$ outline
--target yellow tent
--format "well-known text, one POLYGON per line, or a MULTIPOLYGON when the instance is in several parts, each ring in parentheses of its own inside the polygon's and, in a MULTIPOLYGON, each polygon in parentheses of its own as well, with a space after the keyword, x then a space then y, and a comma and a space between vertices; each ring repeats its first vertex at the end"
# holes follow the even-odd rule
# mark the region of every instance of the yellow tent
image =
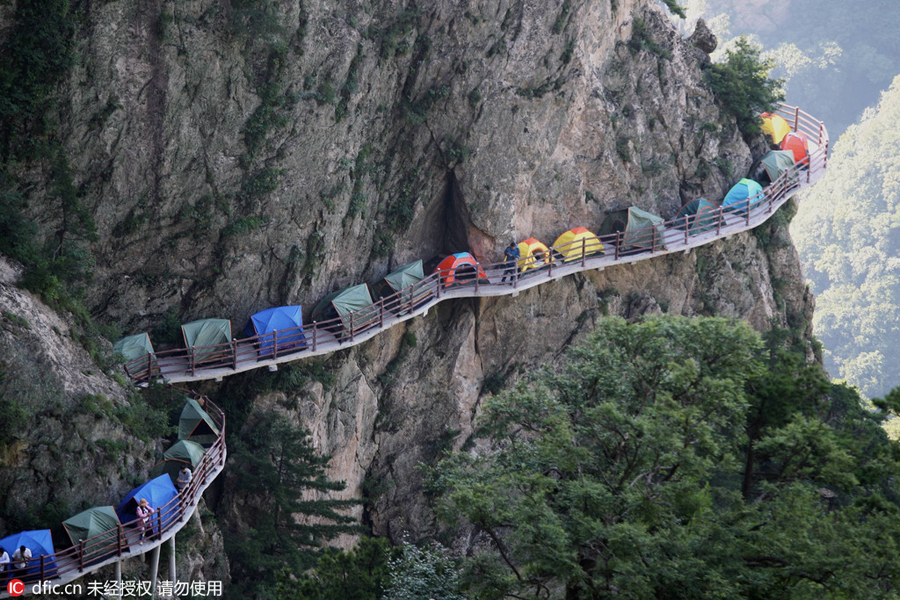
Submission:
POLYGON ((547 264, 550 258, 548 247, 534 237, 531 237, 518 243, 521 258, 518 261, 519 271, 524 272, 530 269, 534 269, 539 268, 547 264))
POLYGON ((578 260, 582 257, 582 248, 584 248, 585 255, 598 254, 603 254, 603 246, 595 234, 583 227, 576 227, 565 232, 557 238, 553 245, 554 250, 563 257, 565 263, 578 260))
POLYGON ((763 112, 760 116, 762 123, 761 129, 763 133, 767 135, 774 144, 780 144, 784 137, 792 131, 791 127, 785 119, 779 115, 763 112))

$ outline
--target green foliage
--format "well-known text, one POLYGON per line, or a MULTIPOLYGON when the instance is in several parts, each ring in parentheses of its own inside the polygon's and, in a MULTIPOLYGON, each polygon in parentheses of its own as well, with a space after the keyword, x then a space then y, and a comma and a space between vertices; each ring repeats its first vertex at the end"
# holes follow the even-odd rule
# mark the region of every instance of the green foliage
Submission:
POLYGON ((569 15, 571 11, 571 4, 570 0, 564 0, 559 12, 552 26, 551 30, 553 34, 560 34, 563 30, 568 21, 569 15))
POLYGON ((686 19, 686 14, 684 8, 678 4, 677 0, 662 0, 663 4, 669 9, 672 14, 677 16, 682 19, 686 19))
POLYGON ((422 548, 404 543, 400 557, 393 558, 389 561, 390 577, 390 585, 384 597, 393 600, 465 600, 465 596, 460 591, 460 580, 454 562, 446 556, 443 548, 436 544, 422 548))
POLYGON ((830 373, 856 386, 868 397, 880 396, 900 384, 900 368, 896 359, 900 338, 900 301, 900 275, 895 267, 900 250, 900 191, 895 184, 900 174, 900 168, 893 159, 900 151, 900 136, 896 124, 900 116, 900 78, 884 95, 877 111, 849 129, 835 144, 826 175, 803 197, 804 207, 794 219, 791 229, 812 291, 817 295, 813 326, 824 347, 824 364, 830 373))
POLYGON ((235 492, 247 499, 241 504, 265 508, 245 515, 251 529, 226 536, 226 549, 232 562, 232 578, 236 591, 247 597, 276 586, 275 574, 284 567, 294 573, 300 573, 314 565, 320 554, 322 543, 340 534, 360 531, 355 519, 340 512, 359 502, 352 500, 330 500, 320 495, 344 489, 344 484, 328 480, 324 472, 330 458, 317 455, 309 439, 309 432, 291 424, 286 418, 273 412, 251 414, 239 438, 228 443, 233 459, 232 472, 236 475, 235 492), (316 492, 315 499, 304 499, 309 492, 316 492))
POLYGON ((232 35, 245 36, 250 39, 280 36, 285 32, 279 21, 278 14, 279 7, 276 2, 268 0, 228 0, 230 7, 230 20, 229 24, 232 35))
POLYGON ((725 109, 736 119, 738 127, 744 135, 752 135, 760 131, 758 116, 761 112, 773 110, 775 103, 784 99, 782 88, 784 82, 780 79, 772 79, 768 76, 775 65, 771 59, 761 59, 759 47, 753 46, 746 38, 742 37, 735 42, 734 48, 726 51, 725 62, 711 64, 705 71, 705 77, 708 84, 725 109))
POLYGON ((388 561, 399 556, 400 549, 392 549, 386 538, 362 537, 352 550, 346 551, 329 548, 325 549, 316 564, 313 574, 305 573, 292 579, 286 572, 279 576, 273 595, 281 600, 380 600, 389 581, 390 574, 388 561))
POLYGON ((634 52, 646 49, 662 58, 671 60, 672 56, 670 51, 662 47, 654 41, 644 20, 636 16, 632 26, 632 36, 628 43, 628 47, 634 52))
POLYGON ((226 237, 247 234, 257 229, 266 222, 266 218, 254 217, 243 217, 230 222, 222 231, 222 235, 226 237))
POLYGON ((474 88, 468 95, 468 102, 472 108, 476 108, 480 103, 482 99, 482 95, 478 89, 479 88, 474 88))
POLYGON ((440 85, 429 88, 414 100, 409 96, 403 104, 403 112, 404 116, 409 123, 416 125, 423 123, 426 118, 428 113, 438 101, 447 97, 449 93, 449 88, 444 85, 440 85))
POLYGON ((481 550, 465 562, 467 588, 476 598, 545 597, 594 598, 610 596, 683 598, 852 596, 861 589, 889 596, 900 589, 900 523, 900 498, 895 481, 900 472, 900 452, 879 427, 881 418, 865 411, 853 389, 829 384, 819 368, 805 364, 802 356, 767 346, 744 324, 713 318, 657 317, 631 324, 619 319, 603 319, 596 331, 572 351, 559 373, 544 372, 511 390, 486 399, 479 431, 490 450, 476 457, 466 452, 453 453, 430 470, 430 491, 438 497, 438 513, 450 523, 467 522, 482 534, 472 544, 481 550), (879 547, 875 561, 868 560, 873 546, 879 547))
POLYGON ((380 55, 382 59, 388 59, 400 54, 406 53, 409 49, 408 43, 400 43, 415 29, 420 12, 413 4, 398 13, 396 20, 389 26, 382 30, 377 29, 374 25, 370 26, 366 36, 380 45, 380 55))

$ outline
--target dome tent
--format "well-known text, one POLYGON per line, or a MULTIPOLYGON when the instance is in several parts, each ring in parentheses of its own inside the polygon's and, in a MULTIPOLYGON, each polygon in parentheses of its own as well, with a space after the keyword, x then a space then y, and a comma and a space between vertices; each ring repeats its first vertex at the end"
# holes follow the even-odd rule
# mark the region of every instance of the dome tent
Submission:
POLYGON ((181 326, 185 346, 193 357, 195 363, 215 358, 223 351, 219 348, 208 349, 204 347, 217 346, 229 343, 232 338, 230 320, 209 318, 192 321, 181 326))
MULTIPOLYGON (((30 575, 41 575, 41 555, 48 557, 43 560, 43 574, 45 578, 55 577, 57 573, 57 567, 54 555, 55 552, 50 529, 25 531, 7 536, 0 540, 0 545, 12 556, 15 550, 24 545, 32 552, 32 558, 24 571, 11 572, 15 577, 22 579, 30 575)), ((10 565, 10 569, 14 569, 14 565, 10 565)))
POLYGON ((760 202, 764 199, 762 187, 757 182, 747 178, 743 178, 736 184, 731 189, 723 200, 722 207, 724 211, 733 212, 740 214, 747 214, 748 210, 760 202))
POLYGON ((717 224, 717 215, 718 207, 714 204, 704 198, 697 198, 686 203, 678 212, 675 218, 674 226, 683 231, 686 227, 691 235, 696 235, 716 228, 717 224))
POLYGON ((437 273, 444 287, 448 287, 456 285, 463 285, 475 283, 476 279, 488 283, 489 281, 484 271, 472 255, 466 252, 449 255, 439 263, 434 272, 437 273))
POLYGON ((601 237, 618 233, 623 233, 620 239, 620 251, 650 249, 654 247, 658 250, 666 250, 664 220, 658 216, 633 206, 607 214, 601 227, 601 237))
POLYGON ((395 298, 387 307, 393 310, 399 309, 408 310, 411 300, 415 306, 432 298, 432 293, 427 285, 416 286, 424 277, 424 269, 422 259, 405 265, 394 270, 372 286, 373 297, 387 298, 400 293, 400 298, 395 298))
POLYGON ((270 308, 256 313, 251 316, 244 330, 244 335, 248 337, 259 336, 259 356, 272 355, 276 349, 278 353, 302 349, 307 346, 303 328, 302 307, 297 305, 270 308))
POLYGON ((780 144, 785 136, 792 132, 791 127, 785 119, 779 115, 766 112, 759 114, 762 122, 761 130, 769 139, 774 144, 780 144))
POLYGON ((206 411, 193 399, 188 398, 182 411, 179 422, 178 436, 180 440, 190 440, 200 444, 205 447, 211 446, 216 440, 220 431, 206 411))
POLYGON ((156 512, 168 504, 171 500, 178 496, 178 492, 168 474, 163 474, 131 490, 120 503, 116 509, 116 513, 122 523, 126 524, 137 520, 136 510, 141 499, 146 499, 150 506, 155 511, 151 521, 151 527, 154 534, 159 532, 160 519, 164 527, 175 518, 174 508, 170 507, 160 515, 156 512))
POLYGON ((115 555, 117 551, 118 529, 120 522, 114 508, 110 506, 101 506, 88 509, 62 522, 63 526, 73 545, 78 545, 80 541, 86 540, 84 554, 86 563, 98 562, 110 556, 115 555))
POLYGON ((127 336, 117 341, 113 347, 114 352, 120 354, 128 361, 134 360, 154 353, 153 346, 147 333, 141 333, 135 335, 127 336))
POLYGON ((599 240, 595 234, 584 227, 579 226, 568 230, 559 236, 553 244, 553 249, 557 254, 561 256, 564 262, 570 262, 581 259, 583 251, 585 256, 597 254, 603 254, 604 250, 603 245, 599 240))
POLYGON ((153 478, 163 474, 168 474, 173 483, 177 480, 179 471, 186 466, 192 469, 196 468, 205 453, 205 449, 199 444, 190 440, 180 440, 167 449, 163 455, 163 460, 159 462, 151 469, 150 474, 153 478))
POLYGON ((359 284, 341 289, 328 295, 319 302, 312 311, 312 320, 329 320, 341 318, 340 322, 328 327, 336 334, 349 334, 352 319, 354 329, 370 321, 377 311, 372 307, 373 302, 366 284, 359 284))
POLYGON ((794 162, 803 165, 808 164, 809 158, 809 144, 807 136, 801 132, 793 132, 784 137, 779 149, 792 152, 794 157, 794 162))
POLYGON ((517 244, 520 252, 520 258, 518 261, 519 270, 523 273, 530 269, 538 269, 548 264, 551 258, 550 252, 548 247, 534 237, 531 237, 517 244))

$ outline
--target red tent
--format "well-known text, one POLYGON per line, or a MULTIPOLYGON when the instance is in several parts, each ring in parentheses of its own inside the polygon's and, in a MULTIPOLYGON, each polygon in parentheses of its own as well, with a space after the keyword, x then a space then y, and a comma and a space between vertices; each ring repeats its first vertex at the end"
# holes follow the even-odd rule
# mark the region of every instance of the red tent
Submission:
POLYGON ((808 142, 807 136, 801 132, 791 132, 785 136, 780 145, 780 149, 793 152, 795 163, 802 164, 807 164, 809 155, 808 142))
POLYGON ((444 286, 459 285, 476 282, 476 277, 484 283, 490 283, 485 273, 471 254, 467 253, 458 253, 449 256, 442 260, 434 271, 439 274, 439 276, 444 286))

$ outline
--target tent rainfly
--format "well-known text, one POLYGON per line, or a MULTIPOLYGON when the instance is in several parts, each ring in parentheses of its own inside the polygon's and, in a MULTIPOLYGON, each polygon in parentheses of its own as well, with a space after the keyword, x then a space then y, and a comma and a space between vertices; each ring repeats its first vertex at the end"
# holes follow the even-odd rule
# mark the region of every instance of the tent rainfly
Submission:
POLYGON ((340 324, 327 328, 339 335, 342 331, 345 335, 349 334, 351 322, 354 330, 372 323, 373 317, 377 316, 377 310, 372 306, 373 302, 366 284, 360 284, 339 290, 328 295, 319 302, 312 311, 312 320, 328 320, 341 318, 340 324))
POLYGON ((15 550, 24 545, 32 552, 32 559, 27 566, 25 571, 12 571, 14 565, 9 565, 11 576, 22 579, 27 575, 37 575, 41 574, 43 560, 43 572, 45 579, 54 578, 57 574, 57 567, 51 533, 50 529, 20 532, 0 539, 0 545, 12 556, 15 550))
POLYGON ((91 563, 100 561, 105 558, 116 554, 119 520, 113 506, 101 506, 88 509, 64 521, 63 525, 73 545, 78 545, 80 541, 85 540, 85 561, 91 563))
POLYGON ((162 474, 130 491, 118 506, 116 512, 121 522, 126 524, 137 520, 136 510, 141 499, 146 499, 150 506, 155 512, 150 522, 154 533, 159 533, 158 526, 161 521, 164 527, 176 517, 174 506, 166 506, 170 501, 178 496, 178 492, 168 474, 162 474), (158 512, 162 507, 166 507, 166 511, 158 512))
POLYGON ((115 343, 113 348, 114 352, 120 354, 128 361, 134 360, 155 353, 149 337, 147 333, 133 335, 124 337, 115 343))
POLYGON ((200 362, 219 356, 222 352, 222 348, 204 348, 212 346, 218 346, 229 343, 232 338, 230 320, 210 318, 198 320, 185 324, 181 327, 186 348, 192 353, 196 362, 200 362))
POLYGON ((179 425, 178 436, 180 440, 190 440, 199 444, 205 447, 211 446, 217 439, 219 432, 218 428, 208 414, 194 399, 188 398, 182 411, 179 421, 179 425))
POLYGON ((780 149, 792 152, 794 157, 794 162, 803 165, 808 164, 809 158, 809 145, 807 136, 801 132, 791 132, 781 141, 780 149))
POLYGON ((763 191, 759 183, 750 179, 744 178, 733 186, 724 199, 722 204, 723 210, 740 214, 745 214, 758 203, 764 200, 763 191))
POLYGON ((448 287, 456 285, 462 285, 474 283, 478 280, 485 283, 489 282, 486 274, 473 256, 467 252, 451 254, 445 258, 439 263, 434 272, 437 273, 444 287, 448 287))
POLYGON ((624 251, 636 249, 649 249, 666 250, 664 220, 658 216, 633 206, 625 209, 621 209, 608 214, 601 227, 601 237, 622 232, 620 251, 624 251))
POLYGON ((788 150, 779 150, 769 152, 761 159, 760 163, 765 172, 769 182, 773 182, 779 178, 783 173, 790 170, 794 165, 794 154, 788 150))
POLYGON ((780 144, 785 136, 791 132, 791 127, 785 119, 779 115, 765 112, 759 116, 762 121, 761 130, 770 140, 774 144, 780 144))
POLYGON ((297 305, 270 308, 256 313, 251 316, 244 330, 244 335, 248 337, 259 336, 259 356, 272 355, 276 347, 277 339, 277 353, 300 350, 307 346, 303 328, 302 307, 297 305))
POLYGON ((565 232, 558 237, 553 245, 553 250, 561 256, 564 262, 569 262, 581 259, 583 251, 585 256, 604 253, 603 245, 594 233, 588 230, 584 227, 575 227, 565 232))
POLYGON ((715 204, 703 198, 697 198, 686 203, 679 211, 676 216, 674 226, 683 231, 686 227, 691 235, 696 235, 716 228, 717 222, 717 208, 715 204))
POLYGON ((518 261, 519 270, 523 273, 530 269, 538 269, 547 265, 551 257, 548 247, 534 237, 531 237, 518 243, 521 258, 518 261))
POLYGON ((163 460, 158 463, 151 469, 150 474, 154 478, 167 473, 173 483, 177 480, 179 472, 182 468, 186 466, 192 470, 196 468, 205 453, 205 449, 199 444, 190 440, 180 440, 167 449, 163 455, 163 460))

